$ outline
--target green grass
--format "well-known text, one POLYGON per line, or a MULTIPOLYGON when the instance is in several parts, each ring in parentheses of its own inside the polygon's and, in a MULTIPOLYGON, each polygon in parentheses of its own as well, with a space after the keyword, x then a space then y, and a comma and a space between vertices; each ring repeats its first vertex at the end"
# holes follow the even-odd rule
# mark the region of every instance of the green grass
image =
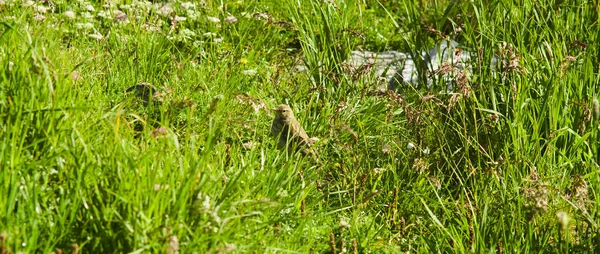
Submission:
POLYGON ((377 253, 417 252, 532 253, 593 252, 600 248, 597 194, 600 189, 600 140, 598 110, 593 101, 599 98, 599 10, 594 1, 312 1, 211 1, 191 7, 179 0, 169 3, 176 15, 161 14, 161 4, 125 1, 78 2, 55 0, 45 4, 6 0, 0 6, 0 193, 0 233, 3 252, 47 253, 78 250, 85 253, 174 253, 176 248, 182 253, 328 253, 335 244, 336 252, 377 253), (475 53, 472 78, 446 94, 443 81, 406 90, 404 95, 374 93, 376 78, 369 75, 351 77, 342 63, 353 49, 396 50, 418 55, 446 37, 460 42, 464 49, 475 53), (268 109, 282 102, 291 105, 309 135, 321 138, 316 144, 323 166, 313 164, 309 159, 278 151, 269 130, 273 114, 268 109), (162 105, 145 107, 125 89, 141 82, 153 83, 164 96, 162 105), (293 66, 302 58, 309 70, 305 73, 294 73, 293 66), (128 23, 112 21, 116 9, 126 12, 128 23), (503 61, 494 73, 489 64, 494 56, 503 61), (168 130, 163 136, 153 134, 159 127, 168 130), (237 23, 224 22, 228 16, 236 16, 237 23), (217 17, 221 22, 213 23, 207 17, 217 17), (64 13, 74 11, 74 20, 64 13))

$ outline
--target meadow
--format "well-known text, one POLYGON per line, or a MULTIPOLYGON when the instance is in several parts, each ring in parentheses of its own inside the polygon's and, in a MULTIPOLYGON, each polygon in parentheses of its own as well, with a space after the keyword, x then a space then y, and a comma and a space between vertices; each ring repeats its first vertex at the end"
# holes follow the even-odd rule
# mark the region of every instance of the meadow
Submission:
POLYGON ((475 0, 471 1, 433 0, 308 0, 226 1, 48 0, 42 1, 0 0, 0 246, 2 253, 396 253, 592 253, 600 250, 599 207, 594 194, 600 190, 599 11, 598 1, 475 0), (386 90, 368 66, 349 66, 344 62, 353 50, 408 52, 421 70, 421 84, 407 85, 400 90, 386 90), (457 80, 451 90, 432 73, 427 73, 419 53, 449 38, 459 42, 464 51, 475 52, 470 77, 457 80), (269 130, 274 115, 271 109, 282 102, 291 106, 309 136, 315 137, 320 164, 300 155, 279 150, 269 130), (145 81, 158 89, 149 104, 126 89, 145 81), (497 67, 490 67, 491 59, 498 59, 497 67), (300 63, 307 71, 296 71, 300 63))

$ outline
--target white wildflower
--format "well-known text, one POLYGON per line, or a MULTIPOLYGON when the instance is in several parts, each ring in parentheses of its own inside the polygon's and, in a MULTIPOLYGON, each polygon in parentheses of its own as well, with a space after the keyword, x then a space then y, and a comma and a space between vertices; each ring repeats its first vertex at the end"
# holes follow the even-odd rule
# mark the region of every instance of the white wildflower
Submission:
POLYGON ((379 174, 387 170, 384 168, 374 168, 373 170, 374 174, 379 174))
POLYGON ((119 8, 119 9, 128 11, 132 11, 132 6, 128 4, 122 4, 124 5, 120 5, 119 8))
POLYGON ((170 15, 173 11, 173 10, 169 5, 165 5, 161 7, 157 12, 158 14, 162 16, 166 16, 170 15))
POLYGON ((244 142, 242 145, 243 148, 247 150, 252 150, 257 147, 257 146, 256 142, 250 141, 248 142, 244 142))
POLYGON ((253 76, 257 74, 257 70, 255 69, 249 69, 251 70, 246 70, 242 71, 242 74, 248 76, 253 76))
POLYGON ((94 25, 91 23, 87 22, 85 23, 77 23, 75 24, 76 28, 80 29, 89 30, 94 28, 94 25))
POLYGON ((181 35, 187 38, 188 38, 196 36, 196 33, 193 31, 189 29, 185 28, 183 28, 180 32, 181 35))
POLYGON ((270 19, 270 16, 266 13, 262 12, 264 13, 256 13, 254 14, 254 18, 257 20, 263 20, 261 19, 268 20, 270 19))
POLYGON ((193 9, 197 8, 196 7, 194 3, 188 2, 183 2, 182 4, 181 2, 181 7, 186 10, 193 9))
POLYGON ((119 22, 128 23, 128 19, 126 14, 123 12, 119 10, 114 10, 113 12, 114 18, 114 22, 118 23, 119 22))
POLYGON ((179 242, 177 236, 174 235, 170 237, 169 238, 167 250, 167 254, 178 254, 179 252, 179 242))
POLYGON ((231 24, 237 23, 238 20, 237 19, 235 16, 229 16, 225 18, 224 21, 225 22, 231 24))
POLYGON ((40 22, 45 20, 46 18, 45 16, 38 13, 36 13, 33 18, 33 20, 37 21, 41 21, 40 22))
POLYGON ((111 12, 102 10, 97 13, 97 16, 102 18, 103 19, 110 19, 112 18, 110 13, 111 12))
POLYGON ((209 210, 211 206, 210 201, 210 197, 207 195, 205 195, 204 198, 202 205, 203 208, 207 211, 209 210))
POLYGON ((93 34, 89 34, 88 37, 99 40, 102 40, 104 37, 99 33, 95 33, 93 34))
POLYGON ((428 155, 430 152, 430 150, 427 146, 424 150, 423 148, 423 152, 422 150, 423 154, 428 155))
POLYGON ((132 3, 132 7, 135 9, 142 11, 146 11, 152 8, 152 3, 148 1, 133 1, 132 3))
POLYGON ((201 19, 202 15, 203 14, 194 10, 187 10, 186 15, 190 20, 197 21, 201 19))
POLYGON ((209 16, 208 15, 207 20, 214 23, 220 23, 220 19, 216 17, 213 17, 209 16))
POLYGON ((67 18, 74 19, 75 17, 75 12, 68 10, 70 11, 66 11, 64 14, 67 18))
POLYGON ((43 6, 39 5, 35 7, 35 10, 39 13, 46 13, 48 9, 49 8, 47 8, 43 6))
POLYGON ((210 32, 206 32, 208 33, 204 33, 203 36, 208 37, 215 37, 216 35, 217 34, 210 32))
POLYGON ((342 219, 339 223, 340 227, 349 228, 351 225, 346 221, 342 219))
POLYGON ((569 216, 566 212, 562 211, 561 211, 556 214, 558 222, 561 226, 562 230, 566 230, 568 227, 570 220, 571 220, 569 216))
MULTIPOLYGON (((205 42, 200 40, 196 40, 192 43, 194 47, 202 47, 200 46, 204 45, 205 42)), ((192 66, 194 66, 197 64, 192 63, 192 66)))
POLYGON ((90 19, 94 19, 94 15, 93 15, 89 12, 85 12, 81 13, 81 16, 82 18, 88 20, 86 19, 92 20, 90 19))

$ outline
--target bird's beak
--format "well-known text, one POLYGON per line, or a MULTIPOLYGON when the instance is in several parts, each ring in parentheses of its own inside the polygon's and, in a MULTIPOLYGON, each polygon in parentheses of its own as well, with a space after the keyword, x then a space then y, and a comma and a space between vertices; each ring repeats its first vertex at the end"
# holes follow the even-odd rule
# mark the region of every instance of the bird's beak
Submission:
POLYGON ((277 108, 271 108, 271 110, 276 111, 277 111, 277 108))

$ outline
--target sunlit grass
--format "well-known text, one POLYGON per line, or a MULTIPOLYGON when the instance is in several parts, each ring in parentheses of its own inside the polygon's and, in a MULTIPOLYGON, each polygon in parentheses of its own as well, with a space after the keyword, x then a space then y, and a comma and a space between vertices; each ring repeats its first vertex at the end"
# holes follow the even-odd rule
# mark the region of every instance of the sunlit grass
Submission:
POLYGON ((0 166, 0 237, 2 251, 34 253, 70 252, 265 253, 294 252, 308 253, 489 252, 594 252, 598 247, 597 202, 599 150, 598 93, 598 10, 592 2, 487 1, 289 1, 202 3, 176 1, 168 3, 133 2, 9 1, 0 1, 0 166), (426 67, 419 54, 445 39, 457 40, 465 51, 474 52, 472 76, 456 84, 451 92, 434 74, 421 72, 423 83, 398 92, 377 90, 377 78, 367 74, 353 78, 344 63, 353 49, 406 51, 424 71, 426 67), (310 136, 320 138, 316 145, 323 165, 314 164, 310 159, 278 151, 269 131, 275 104, 288 103, 310 136), (144 81, 157 87, 157 103, 147 103, 125 90, 144 81), (299 62, 306 64, 307 72, 294 72, 299 62))

